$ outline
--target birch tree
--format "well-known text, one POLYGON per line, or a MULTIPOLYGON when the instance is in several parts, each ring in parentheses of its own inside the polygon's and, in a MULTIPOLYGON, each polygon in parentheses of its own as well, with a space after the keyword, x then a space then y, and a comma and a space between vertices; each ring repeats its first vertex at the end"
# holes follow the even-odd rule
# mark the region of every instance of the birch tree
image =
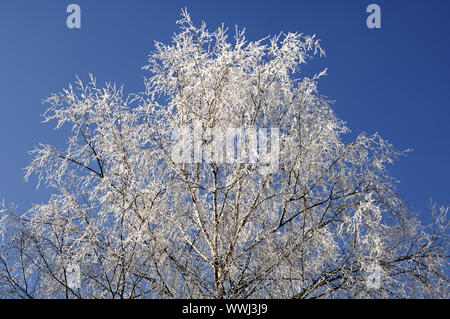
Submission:
MULTIPOLYGON (((143 92, 127 95, 122 88, 110 83, 100 88, 91 74, 88 84, 80 80, 46 99, 48 108, 43 117, 45 122, 53 121, 58 129, 67 126, 67 144, 63 147, 41 144, 31 151, 33 158, 26 170, 25 179, 35 175, 39 184, 45 184, 51 192, 48 202, 34 205, 25 214, 3 203, 0 216, 0 296, 6 298, 395 298, 419 297, 448 298, 447 209, 432 204, 433 225, 425 227, 396 192, 395 182, 385 167, 404 154, 378 135, 361 134, 351 142, 344 142, 349 131, 344 122, 336 117, 327 99, 317 91, 318 78, 327 75, 325 70, 310 78, 301 73, 311 57, 325 55, 317 37, 297 33, 285 33, 255 41, 247 41, 244 30, 229 31, 223 25, 210 33, 204 23, 197 27, 183 10, 178 32, 169 44, 156 43, 145 67, 149 74, 143 92), (216 160, 221 151, 221 144, 206 156, 214 143, 212 131, 222 132, 229 128, 266 132, 267 146, 259 140, 255 160, 216 160), (80 266, 80 287, 69 285, 67 270, 73 264, 80 266), (378 270, 380 285, 374 288, 367 284, 375 265, 378 270), (187 161, 176 161, 173 156, 175 144, 185 151, 187 161), (277 164, 277 170, 265 170, 264 156, 277 164), (278 147, 274 153, 276 142, 270 132, 275 129, 278 133, 278 147), (204 151, 194 158, 195 149, 204 151)), ((241 147, 244 152, 252 141, 244 137, 241 147)))

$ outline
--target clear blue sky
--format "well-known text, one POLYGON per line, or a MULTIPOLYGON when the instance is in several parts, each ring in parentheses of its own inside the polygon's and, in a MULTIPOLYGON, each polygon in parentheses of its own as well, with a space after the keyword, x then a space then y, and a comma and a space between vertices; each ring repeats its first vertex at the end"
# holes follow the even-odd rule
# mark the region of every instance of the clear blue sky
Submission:
POLYGON ((336 102, 333 108, 339 117, 347 122, 354 135, 364 130, 370 134, 377 132, 401 150, 409 148, 415 150, 390 168, 392 175, 399 180, 398 191, 406 197, 413 207, 423 212, 423 220, 430 221, 426 203, 431 195, 439 204, 450 205, 450 148, 448 123, 450 115, 450 39, 450 0, 392 0, 388 1, 340 0, 215 1, 69 0, 0 0, 0 199, 17 204, 24 211, 33 203, 45 201, 49 195, 46 189, 35 190, 35 180, 27 184, 23 182, 23 169, 31 159, 26 152, 39 142, 61 145, 65 141, 62 132, 53 130, 53 123, 42 125, 40 116, 46 107, 40 103, 43 98, 67 86, 77 74, 86 81, 88 73, 94 73, 99 83, 110 81, 125 85, 128 92, 139 91, 143 88, 143 77, 147 72, 139 70, 146 62, 147 55, 152 49, 154 40, 167 42, 177 29, 175 23, 182 7, 187 6, 194 21, 205 21, 210 29, 215 29, 222 21, 233 29, 235 25, 246 27, 248 39, 255 40, 269 34, 276 34, 282 31, 297 31, 318 35, 328 56, 311 63, 310 70, 317 71, 324 66, 328 67, 328 76, 320 82, 319 91, 336 102), (79 31, 66 28, 66 7, 71 3, 80 4, 82 16, 82 27, 79 31), (381 6, 382 29, 367 29, 365 22, 367 17, 366 6, 375 2, 381 6))

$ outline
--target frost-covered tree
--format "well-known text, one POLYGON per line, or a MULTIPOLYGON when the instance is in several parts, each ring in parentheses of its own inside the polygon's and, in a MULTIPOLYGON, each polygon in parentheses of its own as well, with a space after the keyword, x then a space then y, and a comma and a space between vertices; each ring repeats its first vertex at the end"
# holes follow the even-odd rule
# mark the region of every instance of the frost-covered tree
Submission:
MULTIPOLYGON (((301 69, 312 56, 325 54, 316 38, 298 33, 287 33, 253 42, 245 40, 244 31, 236 30, 231 40, 224 26, 210 33, 204 24, 197 28, 184 10, 172 44, 157 43, 146 68, 150 73, 142 93, 125 96, 123 89, 111 84, 99 89, 93 76, 86 85, 81 80, 45 100, 50 106, 44 114, 45 121, 55 120, 58 130, 65 124, 72 128, 64 148, 41 144, 32 151, 34 158, 26 171, 26 179, 34 174, 53 191, 47 203, 35 205, 23 215, 3 204, 0 217, 0 297, 45 298, 321 298, 448 297, 447 258, 447 209, 431 206, 435 219, 430 228, 423 227, 394 189, 394 182, 384 167, 402 154, 379 136, 362 134, 348 144, 341 139, 348 131, 344 123, 335 116, 327 100, 317 92, 317 81, 326 71, 309 78, 302 76, 301 69), (200 159, 179 163, 172 157, 176 131, 192 132, 199 123, 203 133, 185 139, 185 149, 208 148, 214 142, 210 131, 237 127, 246 130, 267 129, 268 146, 276 147, 269 129, 278 129, 279 149, 269 155, 278 161, 277 170, 262 173, 262 143, 256 160, 228 162, 200 159), (68 265, 78 265, 81 273, 80 288, 68 283, 68 265), (379 286, 374 287, 369 280, 378 278, 379 286)), ((244 138, 243 149, 251 142, 244 138)))

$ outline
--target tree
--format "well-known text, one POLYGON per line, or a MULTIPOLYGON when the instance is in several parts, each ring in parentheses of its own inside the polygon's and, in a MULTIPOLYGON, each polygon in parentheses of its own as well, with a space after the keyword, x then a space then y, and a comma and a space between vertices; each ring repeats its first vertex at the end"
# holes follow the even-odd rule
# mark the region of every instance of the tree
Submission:
POLYGON ((45 100, 50 106, 44 114, 45 121, 56 120, 58 130, 66 123, 72 126, 64 149, 41 144, 31 152, 34 158, 26 170, 26 180, 34 173, 53 191, 47 203, 35 205, 23 215, 3 205, 1 217, 0 292, 2 297, 81 298, 204 298, 448 297, 447 260, 447 209, 431 205, 435 218, 431 228, 423 227, 397 192, 385 166, 403 154, 377 135, 359 135, 352 143, 343 142, 342 137, 349 129, 336 117, 325 98, 317 92, 317 81, 326 70, 311 78, 301 76, 300 68, 314 55, 325 54, 316 38, 297 33, 287 33, 253 42, 246 41, 244 32, 237 29, 233 40, 229 42, 225 26, 209 33, 204 23, 196 28, 187 12, 183 10, 179 33, 174 35, 172 44, 157 43, 146 68, 153 75, 145 81, 145 92, 126 96, 123 89, 111 84, 99 89, 94 78, 85 86, 81 80, 45 100), (241 128, 248 133, 233 135, 231 150, 254 155, 253 160, 216 160, 223 150, 211 132, 222 132, 230 128, 241 128), (80 268, 81 287, 69 284, 67 268, 75 263, 80 268), (371 287, 366 280, 372 279, 376 268, 380 287, 371 287), (262 129, 257 149, 251 133, 262 129), (177 144, 187 157, 177 157, 177 144), (273 151, 264 150, 264 137, 273 151), (268 164, 276 163, 276 169, 268 169, 268 164))

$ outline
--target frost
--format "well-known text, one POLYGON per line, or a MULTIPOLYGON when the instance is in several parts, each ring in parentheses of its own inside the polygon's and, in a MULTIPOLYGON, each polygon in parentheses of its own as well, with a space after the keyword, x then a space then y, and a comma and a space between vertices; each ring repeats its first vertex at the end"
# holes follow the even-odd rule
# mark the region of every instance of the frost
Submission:
POLYGON ((344 143, 341 136, 350 131, 330 108, 329 101, 317 92, 317 81, 326 74, 326 69, 311 78, 302 77, 302 69, 313 55, 325 55, 317 38, 299 33, 285 33, 255 41, 247 41, 244 30, 236 29, 233 37, 223 25, 210 33, 204 23, 198 28, 185 10, 171 44, 157 43, 144 68, 150 72, 143 93, 126 96, 123 88, 109 83, 100 89, 92 75, 87 85, 79 79, 67 88, 45 100, 49 107, 44 116, 44 122, 54 121, 57 129, 67 124, 72 129, 64 149, 40 143, 32 152, 33 159, 26 170, 26 179, 35 174, 52 192, 48 202, 36 205, 23 216, 3 206, 0 212, 0 233, 3 239, 0 251, 0 297, 121 298, 321 298, 448 297, 447 262, 447 209, 432 206, 435 222, 429 229, 421 225, 395 191, 394 182, 385 167, 403 154, 378 135, 361 134, 352 143, 344 143), (278 171, 260 175, 261 162, 228 164, 202 160, 196 163, 176 163, 170 158, 174 132, 183 127, 193 130, 194 123, 201 123, 205 128, 225 130, 230 127, 249 129, 278 128, 280 142, 278 171), (65 270, 68 264, 80 266, 80 289, 75 289, 68 282, 65 270), (367 272, 375 265, 380 267, 380 289, 366 288, 367 272))

